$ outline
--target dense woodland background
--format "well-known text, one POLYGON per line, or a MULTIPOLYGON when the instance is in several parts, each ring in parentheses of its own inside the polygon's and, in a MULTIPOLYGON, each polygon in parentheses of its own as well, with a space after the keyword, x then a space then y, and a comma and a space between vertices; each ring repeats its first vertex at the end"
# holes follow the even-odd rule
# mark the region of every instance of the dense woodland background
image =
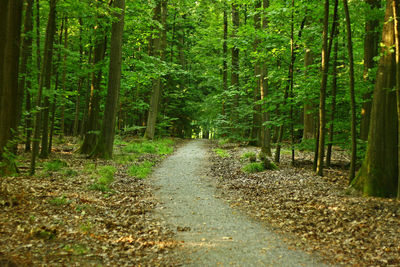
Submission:
POLYGON ((223 138, 262 147, 263 157, 279 163, 281 146, 289 146, 292 150, 307 149, 315 151, 314 168, 317 174, 323 175, 323 168, 330 165, 332 149, 346 149, 350 154, 349 183, 366 195, 390 197, 399 196, 398 130, 400 65, 398 20, 399 4, 397 0, 331 1, 233 0, 229 1, 193 0, 88 1, 64 0, 4 0, 0 7, 0 143, 1 174, 6 175, 19 170, 15 160, 23 143, 25 151, 32 151, 31 174, 35 172, 36 156, 46 158, 51 153, 54 140, 69 135, 81 138, 82 142, 79 152, 94 157, 111 158, 115 134, 143 136, 148 139, 164 136, 181 137, 223 138))

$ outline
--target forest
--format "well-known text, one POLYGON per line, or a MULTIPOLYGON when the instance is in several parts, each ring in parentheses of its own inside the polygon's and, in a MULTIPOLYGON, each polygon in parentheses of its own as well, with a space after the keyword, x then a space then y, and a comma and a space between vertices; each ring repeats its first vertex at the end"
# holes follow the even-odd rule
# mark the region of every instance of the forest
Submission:
MULTIPOLYGON (((238 161, 248 160, 249 164, 237 170, 249 173, 259 173, 286 170, 307 170, 314 180, 331 181, 335 172, 346 194, 357 196, 359 202, 375 200, 394 209, 392 225, 399 225, 400 210, 394 208, 400 197, 400 127, 400 47, 399 20, 400 4, 398 0, 135 0, 3 0, 0 5, 0 213, 9 219, 0 220, 1 237, 12 232, 28 208, 41 206, 41 214, 52 208, 60 212, 65 205, 75 212, 94 215, 101 211, 85 206, 106 201, 111 209, 116 201, 126 209, 130 203, 119 203, 131 194, 137 205, 136 223, 150 226, 151 237, 159 240, 135 242, 138 265, 176 265, 168 251, 177 247, 172 232, 147 217, 157 201, 139 202, 153 194, 151 187, 144 179, 171 154, 191 139, 210 140, 211 152, 222 167, 212 166, 215 177, 233 175, 227 159, 236 153, 238 161), (155 246, 163 258, 142 255, 153 255, 155 246), (237 155, 244 149, 248 154, 237 155), (33 205, 34 198, 42 199, 33 205), (136 177, 131 184, 128 177, 136 177)), ((31 239, 48 240, 63 236, 48 222, 39 223, 38 215, 31 215, 19 230, 31 239)), ((29 258, 19 258, 23 250, 7 247, 11 244, 5 239, 0 244, 0 264, 3 258, 21 265, 44 263, 59 265, 55 258, 34 255, 29 258)), ((81 241, 80 245, 68 244, 58 248, 69 255, 80 257, 89 250, 81 241)), ((84 237, 95 236, 96 218, 76 226, 84 237)), ((395 257, 380 261, 372 257, 361 265, 397 264, 395 257)), ((111 260, 89 259, 83 265, 118 264, 111 260)), ((343 252, 342 264, 358 264, 344 260, 354 256, 343 252)), ((116 210, 115 216, 124 220, 125 212, 116 210)), ((113 222, 105 222, 109 229, 120 228, 113 222)), ((131 226, 134 231, 143 233, 142 226, 131 226)), ((397 255, 400 251, 398 246, 391 251, 397 255)))

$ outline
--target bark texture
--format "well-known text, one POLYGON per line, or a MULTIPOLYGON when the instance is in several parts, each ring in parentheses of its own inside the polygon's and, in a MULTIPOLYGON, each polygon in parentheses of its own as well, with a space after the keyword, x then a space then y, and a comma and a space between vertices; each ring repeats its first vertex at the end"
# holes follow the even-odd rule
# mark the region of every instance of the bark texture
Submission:
POLYGON ((109 72, 107 95, 103 120, 102 128, 99 141, 93 154, 94 157, 108 158, 112 157, 114 137, 115 133, 115 127, 119 93, 120 86, 122 53, 122 41, 124 25, 124 20, 125 0, 114 0, 114 7, 120 9, 120 12, 116 12, 114 15, 118 20, 112 24, 110 55, 109 72))
MULTIPOLYGON (((352 182, 352 186, 362 191, 364 195, 372 196, 391 197, 396 196, 397 192, 398 178, 398 125, 396 103, 396 93, 393 89, 396 83, 396 70, 395 53, 391 49, 395 43, 392 2, 394 0, 388 0, 386 5, 385 20, 382 33, 382 55, 379 61, 378 71, 374 90, 368 141, 367 152, 362 167, 357 176, 352 182)), ((398 4, 396 6, 398 11, 398 4)))

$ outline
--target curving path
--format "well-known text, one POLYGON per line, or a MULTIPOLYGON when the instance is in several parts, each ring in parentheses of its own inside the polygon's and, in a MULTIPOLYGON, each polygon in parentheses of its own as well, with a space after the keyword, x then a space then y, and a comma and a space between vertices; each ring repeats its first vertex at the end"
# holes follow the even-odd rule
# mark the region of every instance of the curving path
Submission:
POLYGON ((182 258, 184 266, 326 266, 303 251, 289 250, 283 241, 275 234, 238 211, 230 208, 228 204, 214 195, 215 191, 210 180, 205 176, 208 169, 207 142, 202 140, 194 140, 187 143, 168 158, 153 172, 152 180, 159 188, 156 193, 156 197, 163 203, 155 209, 157 216, 161 216, 171 227, 177 231, 177 239, 183 241, 183 245, 178 252, 182 258))

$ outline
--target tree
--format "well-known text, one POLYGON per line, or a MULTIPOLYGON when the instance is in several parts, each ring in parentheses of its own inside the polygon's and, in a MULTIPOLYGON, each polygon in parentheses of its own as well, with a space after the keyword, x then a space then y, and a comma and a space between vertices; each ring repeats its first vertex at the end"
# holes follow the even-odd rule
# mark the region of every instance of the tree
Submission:
POLYGON ((12 144, 9 142, 16 137, 14 134, 16 132, 18 119, 17 114, 19 113, 18 108, 19 95, 18 90, 18 73, 19 65, 20 43, 21 20, 23 4, 23 0, 3 1, 0 13, 0 100, 0 163, 0 173, 7 173, 13 171, 13 164, 11 158, 11 154, 6 155, 7 152, 11 153, 12 144))
MULTIPOLYGON (((394 17, 392 5, 394 0, 387 0, 384 24, 382 32, 382 41, 381 56, 379 62, 373 96, 369 133, 367 149, 363 164, 359 172, 356 177, 352 182, 352 186, 362 191, 364 195, 371 196, 392 197, 397 195, 398 175, 398 124, 396 102, 396 93, 393 89, 396 83, 396 71, 395 52, 391 49, 395 44, 395 38, 393 17, 394 17)), ((396 6, 396 10, 398 10, 398 3, 395 2, 396 6)))
POLYGON ((105 109, 102 127, 99 140, 93 154, 94 157, 108 158, 112 157, 114 139, 117 108, 120 85, 121 73, 122 47, 122 41, 124 25, 125 0, 114 0, 114 7, 121 10, 113 15, 118 19, 112 24, 111 37, 110 57, 109 72, 107 94, 105 109))
MULTIPOLYGON (((367 14, 367 19, 365 23, 364 51, 364 71, 363 76, 364 80, 368 83, 368 92, 363 95, 363 102, 361 114, 362 116, 360 128, 360 138, 365 141, 369 140, 368 139, 368 135, 371 109, 372 105, 371 98, 373 89, 369 89, 369 88, 373 88, 374 82, 374 77, 370 75, 370 70, 376 66, 374 59, 378 54, 379 39, 379 32, 378 28, 379 24, 379 20, 375 16, 367 14)), ((370 8, 370 13, 371 13, 381 7, 381 0, 366 0, 366 2, 370 8)))
POLYGON ((357 139, 356 124, 356 107, 354 83, 354 65, 353 48, 352 41, 351 24, 349 11, 348 4, 347 0, 343 0, 344 9, 345 13, 346 20, 347 40, 348 53, 349 61, 349 69, 350 67, 349 76, 349 83, 350 81, 349 89, 351 112, 351 147, 352 145, 351 154, 350 166, 349 177, 349 183, 353 180, 355 176, 357 146, 357 142, 356 137, 357 139))
MULTIPOLYGON (((41 106, 41 101, 43 89, 44 88, 50 89, 51 85, 52 62, 53 52, 54 37, 56 29, 56 10, 57 0, 50 0, 50 9, 47 26, 44 53, 43 64, 42 68, 36 105, 39 109, 41 106)), ((37 111, 35 119, 34 137, 31 158, 30 174, 33 175, 35 172, 36 157, 39 151, 39 143, 41 124, 41 112, 37 111)))
MULTIPOLYGON (((154 21, 157 21, 163 27, 159 31, 158 36, 152 40, 151 51, 151 55, 157 57, 160 61, 164 60, 165 54, 166 41, 165 37, 166 33, 167 4, 167 0, 157 0, 156 8, 155 6, 154 11, 154 21)), ((152 94, 151 96, 149 113, 148 114, 147 125, 144 137, 148 139, 154 139, 155 134, 155 130, 159 107, 159 104, 162 92, 162 77, 158 73, 158 76, 152 80, 152 94)))

